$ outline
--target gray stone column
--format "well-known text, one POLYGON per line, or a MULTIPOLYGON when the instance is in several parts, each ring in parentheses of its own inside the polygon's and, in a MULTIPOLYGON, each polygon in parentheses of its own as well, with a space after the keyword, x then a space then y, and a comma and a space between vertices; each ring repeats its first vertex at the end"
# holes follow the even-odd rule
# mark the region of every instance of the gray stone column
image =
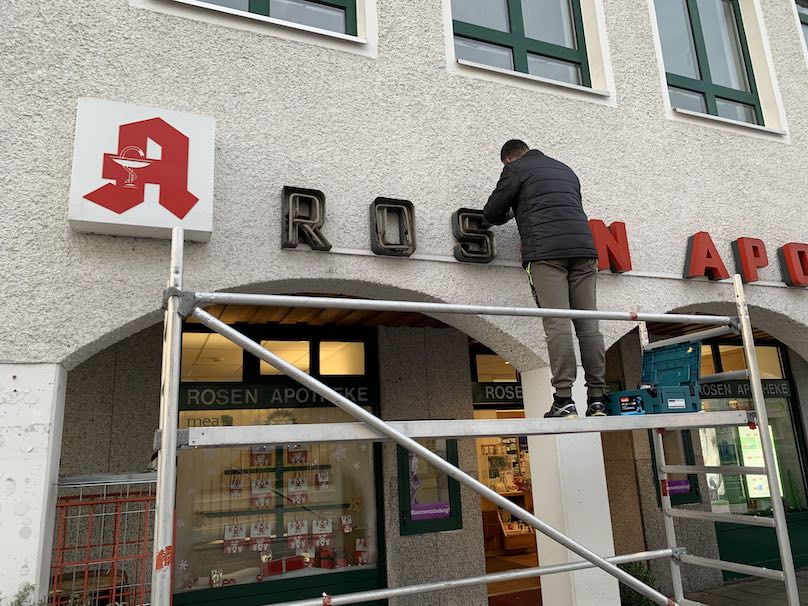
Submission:
POLYGON ((47 596, 58 484, 65 388, 65 371, 58 364, 0 364, 0 520, 0 543, 3 555, 0 571, 0 602, 9 603, 23 584, 33 584, 38 600, 47 596))
MULTIPOLYGON (((468 346, 468 337, 453 329, 379 328, 379 351, 382 417, 386 420, 471 418, 473 414, 468 346)), ((384 448, 384 495, 386 552, 389 586, 393 587, 479 575, 485 572, 482 522, 479 497, 471 491, 461 488, 463 524, 462 530, 407 536, 400 536, 396 446, 387 443, 384 448)), ((483 606, 487 604, 486 587, 479 586, 462 590, 432 593, 391 600, 391 606, 483 606)), ((461 469, 477 477, 474 440, 459 441, 459 461, 461 469)))

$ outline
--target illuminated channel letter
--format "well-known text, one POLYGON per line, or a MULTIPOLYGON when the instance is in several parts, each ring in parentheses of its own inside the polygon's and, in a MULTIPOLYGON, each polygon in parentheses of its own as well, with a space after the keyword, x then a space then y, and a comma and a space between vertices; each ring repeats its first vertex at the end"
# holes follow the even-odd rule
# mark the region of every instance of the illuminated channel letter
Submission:
POLYGON ((375 254, 386 256, 411 256, 416 249, 414 205, 409 201, 385 198, 379 197, 370 206, 370 226, 371 248, 375 254))
POLYGON ((452 213, 452 234, 457 243, 454 247, 454 257, 460 262, 489 263, 496 257, 494 233, 482 226, 486 224, 481 210, 462 208, 452 213))
POLYGON ((736 270, 742 277, 743 282, 748 283, 754 282, 759 280, 758 270, 769 265, 768 257, 765 245, 761 239, 742 237, 732 242, 732 246, 736 270))
POLYGON ((782 274, 785 282, 790 286, 798 286, 803 287, 808 286, 808 244, 800 243, 789 243, 778 249, 778 254, 781 266, 782 274))
POLYGON ((689 238, 684 277, 691 278, 706 276, 713 281, 729 278, 729 273, 715 246, 709 233, 701 231, 695 234, 689 238))
POLYGON ((282 211, 282 248, 296 248, 301 241, 313 250, 322 251, 328 251, 333 247, 320 231, 325 222, 325 196, 321 191, 285 186, 283 190, 282 211))

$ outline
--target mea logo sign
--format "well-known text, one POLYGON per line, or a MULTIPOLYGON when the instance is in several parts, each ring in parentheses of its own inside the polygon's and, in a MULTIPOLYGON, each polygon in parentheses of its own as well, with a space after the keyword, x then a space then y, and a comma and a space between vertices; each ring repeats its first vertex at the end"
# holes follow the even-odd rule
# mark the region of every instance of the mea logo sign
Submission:
POLYGON ((188 239, 203 241, 209 240, 212 229, 214 144, 215 123, 212 119, 197 115, 93 99, 79 99, 69 213, 70 225, 77 231, 106 234, 164 238, 170 237, 170 227, 183 226, 188 239))

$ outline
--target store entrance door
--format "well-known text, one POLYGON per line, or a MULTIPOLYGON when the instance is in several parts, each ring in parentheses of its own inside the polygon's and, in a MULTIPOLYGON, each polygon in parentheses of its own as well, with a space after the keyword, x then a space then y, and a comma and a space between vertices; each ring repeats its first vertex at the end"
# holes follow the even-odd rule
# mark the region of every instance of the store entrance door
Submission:
MULTIPOLYGON (((477 440, 478 467, 479 480, 533 514, 533 503, 527 442, 526 436, 510 436, 477 440)), ((481 502, 486 563, 486 573, 492 573, 538 566, 536 537, 533 529, 497 506, 483 498, 481 502)), ((488 584, 489 606, 512 606, 541 604, 540 579, 529 579, 488 584)), ((481 410, 475 412, 475 419, 501 419, 524 418, 524 410, 481 410)))
MULTIPOLYGON (((533 500, 527 440, 526 436, 501 436, 476 440, 478 480, 533 514, 533 500)), ((473 343, 471 353, 475 419, 505 419, 524 418, 524 408, 518 376, 512 366, 489 350, 473 343)), ((481 504, 486 565, 486 573, 493 573, 538 566, 536 535, 533 529, 497 506, 483 498, 481 504)), ((501 582, 488 585, 488 606, 541 606, 540 578, 501 582)))

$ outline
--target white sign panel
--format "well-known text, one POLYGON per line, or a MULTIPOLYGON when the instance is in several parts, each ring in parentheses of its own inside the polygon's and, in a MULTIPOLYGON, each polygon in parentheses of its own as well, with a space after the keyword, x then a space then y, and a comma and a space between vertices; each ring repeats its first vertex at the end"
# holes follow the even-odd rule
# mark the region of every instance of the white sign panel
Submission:
POLYGON ((215 120, 199 115, 81 97, 78 107, 68 219, 73 229, 81 232, 142 237, 168 238, 172 227, 182 226, 189 240, 207 241, 212 233, 214 174, 215 120))

